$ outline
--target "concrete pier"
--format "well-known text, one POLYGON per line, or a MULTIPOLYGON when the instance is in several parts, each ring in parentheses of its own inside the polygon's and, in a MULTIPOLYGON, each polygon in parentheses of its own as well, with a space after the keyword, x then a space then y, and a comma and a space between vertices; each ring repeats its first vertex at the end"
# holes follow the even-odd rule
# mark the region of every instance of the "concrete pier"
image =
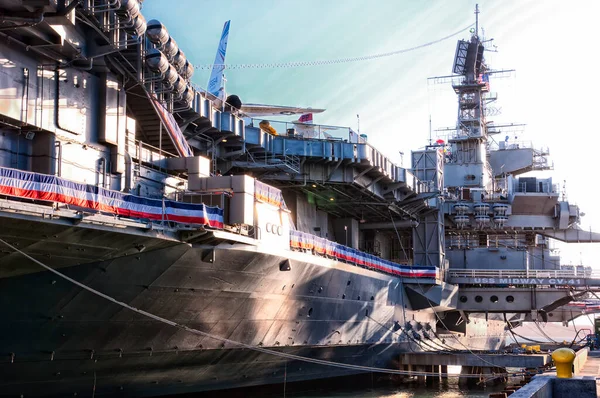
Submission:
POLYGON ((464 377, 459 377, 459 384, 466 387, 478 385, 496 385, 506 381, 506 367, 529 368, 535 374, 538 369, 546 367, 551 363, 551 355, 543 354, 524 355, 510 354, 474 354, 470 352, 457 353, 419 352, 417 353, 404 353, 399 355, 398 362, 402 369, 410 371, 427 372, 428 376, 420 375, 416 376, 417 381, 422 384, 432 385, 440 382, 440 372, 442 382, 447 382, 448 365, 461 366, 461 373, 464 377), (494 377, 495 373, 502 376, 494 377))
POLYGON ((442 382, 447 382, 448 365, 440 365, 440 370, 441 378, 442 382))
POLYGON ((474 366, 462 366, 458 382, 459 386, 468 388, 473 387, 477 384, 479 380, 475 378, 471 377, 467 377, 466 375, 470 375, 478 373, 476 367, 474 366))
POLYGON ((530 382, 514 393, 509 396, 512 398, 557 398, 566 397, 589 398, 597 398, 595 377, 587 376, 575 376, 569 379, 560 379, 555 376, 537 375, 530 382))
POLYGON ((576 359, 573 365, 575 372, 575 376, 571 378, 557 378, 555 374, 540 375, 536 376, 527 384, 510 396, 512 398, 537 398, 570 397, 585 398, 600 397, 600 386, 596 379, 600 374, 600 352, 596 351, 588 352, 587 348, 578 351, 576 359))
MULTIPOLYGON (((417 380, 419 384, 425 384, 426 378, 426 376, 422 375, 417 375, 417 380)), ((416 371, 419 372, 425 372, 427 371, 426 366, 422 365, 416 365, 416 371)))

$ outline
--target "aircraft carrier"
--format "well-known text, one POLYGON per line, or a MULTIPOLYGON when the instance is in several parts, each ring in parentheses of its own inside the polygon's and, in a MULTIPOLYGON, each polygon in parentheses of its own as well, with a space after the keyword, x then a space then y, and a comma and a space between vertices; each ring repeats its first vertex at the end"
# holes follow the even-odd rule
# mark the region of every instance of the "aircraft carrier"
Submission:
MULTIPOLYGON (((138 0, 0 0, 0 320, 0 396, 153 396, 325 378, 390 367, 399 353, 410 351, 493 351, 503 348, 506 335, 522 322, 568 321, 574 317, 568 303, 585 298, 598 281, 589 269, 565 269, 550 249, 549 239, 596 242, 599 235, 578 229, 579 208, 565 201, 553 179, 521 176, 528 171, 551 169, 546 152, 520 143, 491 139, 503 129, 486 120, 486 106, 495 100, 488 87, 495 72, 485 63, 483 43, 476 28, 468 39, 458 42, 451 76, 437 78, 451 83, 459 99, 459 120, 448 138, 411 154, 411 168, 399 167, 352 129, 299 122, 288 124, 250 118, 239 98, 202 89, 191 81, 194 69, 163 23, 145 19, 138 0)), ((270 107, 272 113, 289 115, 304 113, 306 109, 270 107)))

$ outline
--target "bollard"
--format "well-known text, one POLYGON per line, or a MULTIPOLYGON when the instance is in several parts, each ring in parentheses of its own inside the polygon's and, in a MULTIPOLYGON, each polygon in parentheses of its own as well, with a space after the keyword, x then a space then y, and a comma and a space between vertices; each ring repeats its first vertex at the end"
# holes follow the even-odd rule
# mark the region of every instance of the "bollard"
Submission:
POLYGON ((571 349, 567 348, 559 348, 552 353, 552 358, 556 366, 557 378, 572 378, 573 374, 573 363, 576 356, 575 351, 571 349))

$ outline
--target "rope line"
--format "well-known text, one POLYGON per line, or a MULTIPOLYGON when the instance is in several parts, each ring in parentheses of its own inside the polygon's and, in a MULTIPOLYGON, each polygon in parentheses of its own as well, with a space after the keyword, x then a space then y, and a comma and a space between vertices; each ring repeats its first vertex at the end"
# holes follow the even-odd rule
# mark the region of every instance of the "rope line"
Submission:
POLYGON ((307 67, 340 64, 365 61, 393 56, 413 51, 433 45, 453 37, 474 26, 474 23, 462 29, 451 34, 436 40, 412 47, 394 51, 382 53, 363 56, 325 60, 307 61, 296 61, 280 63, 256 64, 214 64, 194 65, 195 69, 206 69, 210 70, 215 69, 247 69, 284 68, 307 67))

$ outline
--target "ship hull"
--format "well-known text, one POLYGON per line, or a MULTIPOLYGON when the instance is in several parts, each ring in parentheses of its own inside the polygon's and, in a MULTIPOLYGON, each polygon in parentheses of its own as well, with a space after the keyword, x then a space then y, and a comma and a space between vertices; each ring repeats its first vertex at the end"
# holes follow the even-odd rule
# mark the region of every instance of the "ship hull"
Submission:
MULTIPOLYGON (((1 396, 39 396, 62 397, 67 396, 90 397, 95 390, 95 396, 155 396, 216 390, 312 380, 357 374, 357 370, 350 370, 279 358, 249 350, 223 349, 206 350, 130 353, 120 358, 118 353, 98 355, 94 360, 89 358, 77 360, 57 359, 53 361, 43 361, 36 364, 17 361, 9 366, 1 366, 4 380, 1 396)), ((399 353, 408 350, 407 345, 375 344, 371 345, 275 348, 273 351, 348 364, 384 367, 399 353)))
MULTIPOLYGON (((209 335, 193 333, 145 316, 93 294, 46 270, 11 250, 5 250, 0 261, 3 276, 0 280, 0 313, 4 326, 0 332, 0 350, 5 359, 0 364, 1 394, 30 396, 79 395, 122 393, 126 396, 148 396, 239 387, 293 381, 350 375, 359 371, 292 360, 254 351, 246 346, 257 347, 345 364, 380 367, 388 367, 396 355, 407 350, 442 349, 442 342, 424 344, 408 340, 402 330, 412 329, 411 333, 435 328, 436 318, 432 310, 412 311, 399 278, 304 253, 290 253, 286 256, 247 244, 223 241, 215 244, 183 244, 151 237, 135 239, 136 253, 131 254, 127 234, 91 228, 85 231, 89 250, 102 237, 113 241, 116 255, 103 261, 94 261, 59 268, 64 274, 123 303, 209 335)), ((51 234, 32 242, 30 225, 22 230, 23 222, 3 218, 1 238, 15 243, 41 261, 58 269, 73 247, 58 246, 51 234)), ((446 342, 458 348, 467 342, 472 349, 496 349, 502 337, 489 334, 489 326, 477 336, 468 335, 446 342)), ((35 231, 52 229, 51 223, 39 221, 35 231)), ((479 327, 486 327, 481 319, 479 327)))

